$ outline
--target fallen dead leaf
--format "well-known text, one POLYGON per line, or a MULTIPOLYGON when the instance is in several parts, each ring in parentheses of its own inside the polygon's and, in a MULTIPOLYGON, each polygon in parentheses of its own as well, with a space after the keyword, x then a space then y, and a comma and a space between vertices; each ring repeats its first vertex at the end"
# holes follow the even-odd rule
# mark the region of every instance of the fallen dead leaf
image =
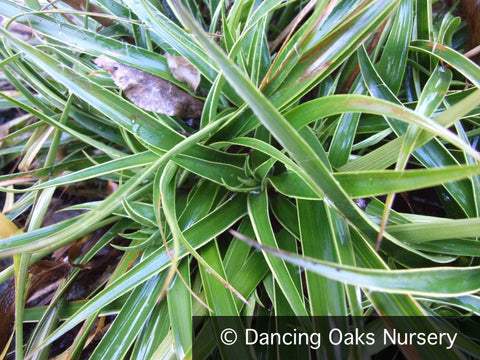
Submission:
POLYGON ((17 226, 2 213, 0 213, 0 239, 4 239, 12 236, 19 230, 17 226))
MULTIPOLYGON (((27 300, 39 292, 43 292, 41 295, 45 295, 43 290, 47 288, 51 291, 56 290, 49 285, 56 283, 61 279, 65 279, 68 275, 71 268, 69 264, 61 263, 45 260, 41 260, 29 266, 29 271, 30 281, 27 294, 27 300)), ((4 348, 11 333, 14 320, 15 298, 15 285, 14 278, 7 280, 7 286, 0 294, 0 350, 4 348)))
MULTIPOLYGON (((101 14, 103 14, 103 12, 96 6, 90 2, 89 1, 87 6, 87 0, 61 0, 65 3, 71 6, 75 9, 82 11, 86 11, 93 12, 101 14)), ((107 27, 115 25, 115 22, 109 19, 108 17, 104 16, 92 16, 92 18, 99 22, 102 26, 107 27)))
POLYGON ((117 190, 118 190, 119 186, 119 184, 110 180, 109 179, 107 186, 107 194, 110 195, 117 190))
POLYGON ((200 82, 201 78, 200 73, 188 60, 181 56, 174 56, 167 53, 166 57, 169 68, 173 75, 175 79, 179 81, 187 84, 191 90, 195 92, 200 82))
POLYGON ((93 60, 96 65, 108 72, 116 84, 134 104, 143 109, 171 116, 178 116, 184 119, 197 119, 201 117, 204 103, 170 82, 148 73, 118 62, 109 58, 102 54, 101 56, 93 60))

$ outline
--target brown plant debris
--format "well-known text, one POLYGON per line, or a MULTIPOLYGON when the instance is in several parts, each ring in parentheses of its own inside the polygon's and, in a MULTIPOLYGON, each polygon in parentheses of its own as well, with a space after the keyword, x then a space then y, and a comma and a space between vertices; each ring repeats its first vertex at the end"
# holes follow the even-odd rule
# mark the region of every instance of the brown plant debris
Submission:
MULTIPOLYGON (((55 289, 48 287, 61 279, 65 279, 68 275, 70 271, 70 265, 68 264, 45 260, 40 260, 30 266, 28 272, 30 277, 30 281, 27 294, 27 299, 34 297, 36 293, 41 292, 47 288, 52 291, 55 289)), ((6 288, 0 293, 0 353, 5 346, 10 335, 14 321, 15 299, 15 285, 13 277, 12 279, 8 280, 6 288)), ((39 295, 46 295, 43 293, 39 295)))
POLYGON ((134 104, 143 109, 171 116, 178 116, 184 119, 197 119, 201 117, 203 106, 203 102, 178 87, 170 82, 148 73, 118 62, 109 58, 102 54, 101 56, 93 60, 96 65, 108 72, 116 84, 134 104))
POLYGON ((201 78, 200 73, 188 60, 181 56, 176 56, 167 54, 166 57, 169 68, 173 75, 175 79, 179 81, 187 84, 191 90, 195 92, 200 82, 201 78))
MULTIPOLYGON (((103 13, 98 7, 93 4, 89 2, 87 6, 87 0, 62 0, 64 3, 69 5, 75 9, 78 10, 83 11, 87 11, 96 13, 103 14, 103 13)), ((92 18, 102 25, 102 26, 107 27, 115 25, 115 22, 105 16, 92 16, 92 18)))

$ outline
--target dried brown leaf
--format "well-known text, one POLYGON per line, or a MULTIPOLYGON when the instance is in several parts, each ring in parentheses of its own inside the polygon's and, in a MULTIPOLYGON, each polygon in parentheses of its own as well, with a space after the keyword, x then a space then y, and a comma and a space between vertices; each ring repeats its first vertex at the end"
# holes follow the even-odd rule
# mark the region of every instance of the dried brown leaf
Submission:
MULTIPOLYGON (((90 2, 89 2, 87 6, 87 1, 85 0, 61 0, 65 3, 69 5, 75 9, 82 11, 87 11, 102 14, 104 13, 96 6, 90 2)), ((99 16, 92 16, 95 20, 101 24, 102 26, 107 27, 115 25, 115 22, 111 20, 107 17, 99 16)))
POLYGON ((5 347, 9 339, 14 321, 15 288, 14 281, 13 278, 8 280, 6 287, 0 294, 0 351, 5 347))
POLYGON ((200 73, 188 60, 181 56, 175 56, 167 54, 166 57, 169 68, 174 78, 181 82, 186 83, 192 91, 196 91, 201 79, 200 73))
MULTIPOLYGON (((50 285, 56 283, 61 279, 65 279, 68 275, 70 271, 70 265, 68 264, 45 260, 41 260, 29 266, 28 273, 31 278, 29 287, 28 289, 27 298, 30 298, 45 289, 54 290, 50 285)), ((0 352, 7 343, 14 321, 15 297, 15 283, 13 278, 8 280, 7 285, 0 293, 0 352)))
POLYGON ((2 213, 0 211, 0 239, 5 239, 12 236, 14 234, 19 230, 17 226, 2 213))
MULTIPOLYGON (((465 50, 471 50, 475 48, 480 45, 480 2, 477 0, 464 0, 458 2, 458 11, 461 17, 466 21, 468 28, 468 35, 465 50)), ((479 64, 480 64, 480 55, 476 54, 471 56, 472 60, 479 64)), ((452 5, 457 3, 451 1, 452 5)))
POLYGON ((119 186, 119 184, 110 180, 109 179, 107 186, 107 194, 110 195, 117 190, 118 190, 119 186))
POLYGON ((132 67, 123 64, 102 55, 93 60, 96 65, 108 72, 116 84, 134 104, 143 109, 171 116, 178 116, 185 119, 195 119, 200 118, 204 103, 170 82, 148 73, 132 67))

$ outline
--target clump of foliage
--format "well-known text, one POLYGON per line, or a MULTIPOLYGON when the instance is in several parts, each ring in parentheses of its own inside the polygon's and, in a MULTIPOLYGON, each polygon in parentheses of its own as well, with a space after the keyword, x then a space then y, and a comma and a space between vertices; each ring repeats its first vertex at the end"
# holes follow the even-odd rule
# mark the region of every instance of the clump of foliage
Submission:
MULTIPOLYGON (((1 93, 0 108, 20 107, 27 113, 3 125, 0 186, 4 196, 4 229, 14 221, 24 232, 1 235, 0 256, 15 261, 0 273, 2 283, 15 276, 16 282, 8 287, 17 300, 10 309, 15 315, 15 357, 47 358, 51 344, 75 328, 63 357, 77 360, 89 343, 91 359, 150 359, 191 356, 194 316, 217 315, 371 316, 479 315, 480 309, 480 247, 476 237, 480 234, 480 155, 476 150, 479 138, 480 68, 463 54, 468 35, 465 24, 448 9, 428 0, 252 1, 91 1, 96 13, 73 9, 69 1, 46 5, 35 0, 20 4, 10 0, 0 0, 0 15, 30 27, 34 38, 21 40, 10 31, 10 22, 0 29, 0 70, 17 91, 1 93), (134 105, 92 60, 102 55, 167 80, 189 92, 188 86, 173 78, 167 64, 166 54, 182 56, 201 72, 202 79, 194 95, 204 103, 201 117, 197 122, 146 111, 134 105), (24 310, 24 301, 35 278, 28 266, 42 259, 72 267, 55 278, 57 286, 50 303, 24 310), (90 190, 67 208, 68 219, 45 226, 52 202, 68 193, 78 194, 82 190, 90 190), (72 291, 84 272, 100 267, 98 257, 107 257, 111 263, 92 279, 94 285, 75 298, 72 291), (25 340, 23 320, 36 323, 25 340), (57 254, 70 245, 69 256, 57 254)), ((480 353, 479 345, 470 340, 467 326, 454 353, 426 346, 419 350, 427 358, 453 357, 480 353)), ((213 338, 203 346, 206 354, 216 346, 213 338)), ((415 320, 399 326, 412 330, 415 320)))

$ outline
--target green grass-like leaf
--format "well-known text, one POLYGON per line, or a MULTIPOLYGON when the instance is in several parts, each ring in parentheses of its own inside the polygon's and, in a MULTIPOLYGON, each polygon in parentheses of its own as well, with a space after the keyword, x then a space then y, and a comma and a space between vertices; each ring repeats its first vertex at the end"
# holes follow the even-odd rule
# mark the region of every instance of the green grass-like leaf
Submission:
MULTIPOLYGON (((373 317, 405 316, 406 320, 390 318, 391 323, 406 332, 419 329, 421 320, 408 317, 453 314, 463 319, 480 312, 479 292, 480 180, 479 134, 480 67, 464 54, 468 27, 427 0, 259 1, 204 1, 96 0, 87 11, 76 11, 61 1, 42 8, 44 2, 0 0, 0 15, 29 27, 33 39, 16 38, 11 23, 0 29, 0 76, 13 90, 0 92, 0 111, 19 107, 25 113, 0 124, 0 198, 5 224, 13 222, 23 231, 0 238, 0 259, 14 258, 14 265, 1 269, 0 283, 15 275, 15 283, 7 289, 17 298, 4 306, 12 311, 16 345, 7 358, 46 358, 53 355, 53 341, 67 339, 67 331, 76 332, 70 348, 59 357, 79 359, 87 353, 94 359, 143 359, 211 357, 217 344, 210 327, 221 326, 214 316, 234 316, 235 327, 249 315, 344 316, 334 325, 346 329, 353 315, 358 325, 373 317), (202 78, 194 95, 205 104, 200 119, 187 119, 150 112, 137 107, 92 60, 101 55, 160 77, 191 93, 189 87, 171 75, 166 55, 181 55, 199 70, 202 78), (28 266, 45 257, 63 264, 75 264, 56 286, 52 303, 31 309, 25 296, 35 288, 38 274, 29 275, 28 266), (22 329, 25 321, 36 322, 30 340, 22 329), (75 294, 82 286, 84 275, 91 288, 75 294), (106 258, 109 265, 95 275, 95 271, 106 258), (101 27, 97 15, 113 23, 101 27), (212 324, 203 320, 194 316, 213 316, 212 324), (95 343, 84 351, 94 331, 95 343), (72 330, 83 323, 82 331, 72 330)), ((427 322, 428 332, 440 325, 460 334, 452 352, 433 346, 396 350, 422 358, 465 358, 478 352, 478 343, 466 325, 456 330, 454 321, 427 322)), ((382 357, 385 346, 352 348, 343 344, 337 350, 325 345, 322 355, 356 358, 382 357)), ((245 346, 219 348, 216 356, 246 358, 258 356, 245 346)), ((302 326, 309 329, 310 323, 303 318, 302 326)))

